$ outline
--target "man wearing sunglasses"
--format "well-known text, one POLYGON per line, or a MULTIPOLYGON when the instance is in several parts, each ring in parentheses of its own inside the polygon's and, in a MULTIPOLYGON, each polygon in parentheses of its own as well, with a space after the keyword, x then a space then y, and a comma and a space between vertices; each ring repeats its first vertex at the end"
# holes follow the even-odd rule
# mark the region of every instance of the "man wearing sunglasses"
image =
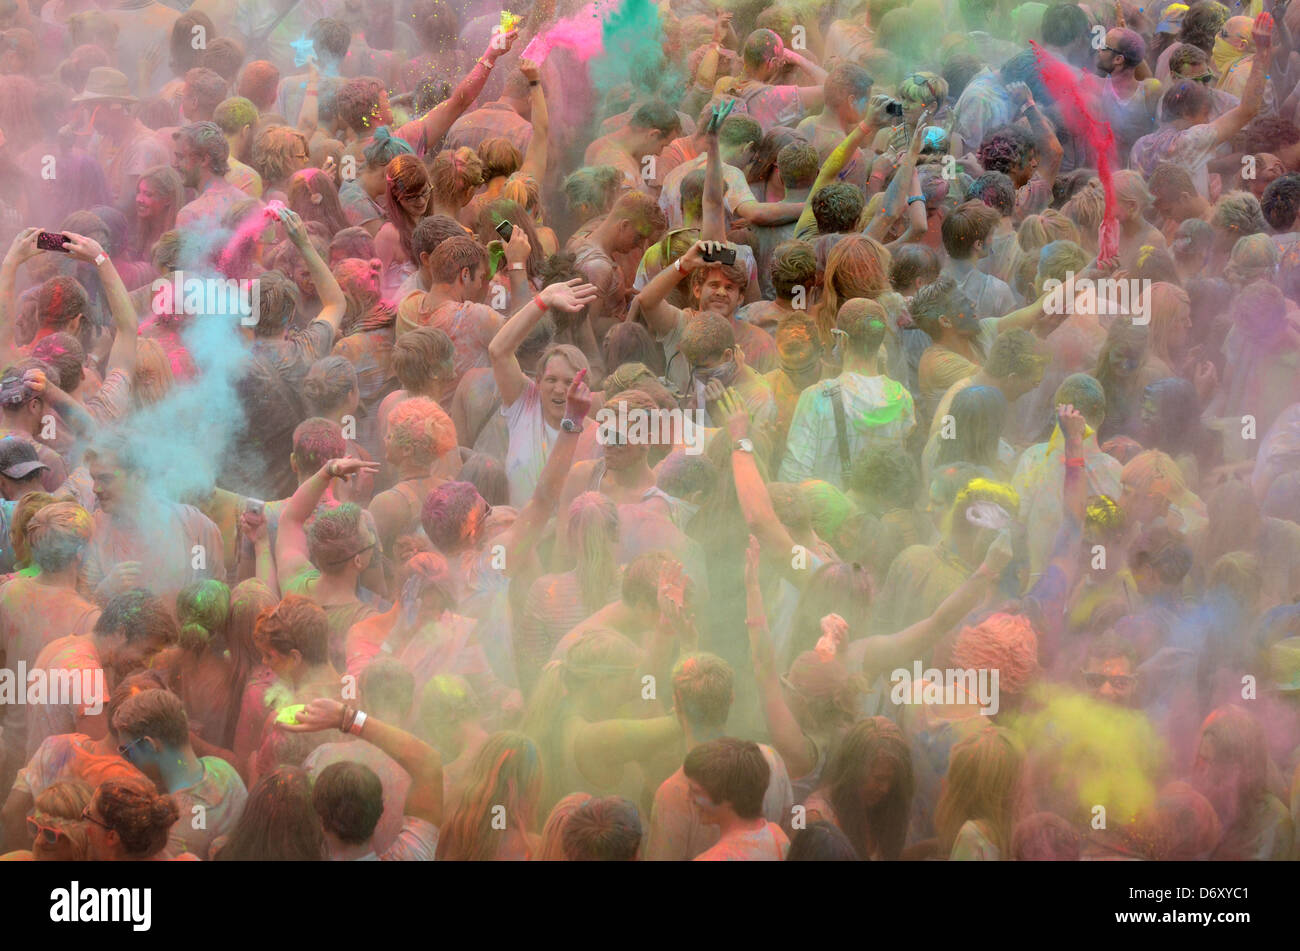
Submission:
POLYGON ((1102 99, 1104 114, 1111 124, 1122 154, 1128 151, 1137 139, 1155 130, 1161 91, 1161 83, 1153 78, 1139 80, 1134 73, 1145 61, 1146 45, 1141 35, 1130 29, 1114 28, 1106 34, 1104 47, 1097 51, 1096 62, 1097 72, 1106 77, 1102 99))
POLYGON ((1136 673, 1136 653, 1130 644, 1113 635, 1103 635, 1089 647, 1081 677, 1085 689, 1094 697, 1107 703, 1122 706, 1133 706, 1136 700, 1138 681, 1136 673))

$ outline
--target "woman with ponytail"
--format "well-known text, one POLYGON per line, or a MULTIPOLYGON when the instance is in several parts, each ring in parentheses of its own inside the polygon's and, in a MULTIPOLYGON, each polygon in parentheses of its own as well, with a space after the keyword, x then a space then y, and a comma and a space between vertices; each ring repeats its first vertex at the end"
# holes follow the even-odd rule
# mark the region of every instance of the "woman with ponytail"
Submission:
POLYGON ((207 579, 184 587, 177 596, 176 612, 180 625, 178 661, 172 671, 177 691, 182 699, 195 732, 216 744, 225 732, 230 708, 234 701, 230 693, 232 663, 226 651, 232 594, 226 584, 214 579, 207 579))
POLYGON ((460 801, 442 828, 437 851, 437 861, 504 861, 527 860, 537 854, 542 838, 535 832, 540 814, 539 805, 543 789, 543 772, 540 752, 533 740, 521 733, 501 732, 491 735, 479 750, 460 801))
POLYGON ((545 771, 545 789, 541 804, 548 813, 563 795, 584 791, 595 796, 618 795, 638 800, 644 777, 643 765, 677 747, 683 736, 678 717, 671 715, 634 719, 618 719, 619 711, 641 696, 640 670, 644 660, 643 652, 626 637, 610 629, 594 629, 580 635, 561 660, 550 661, 544 668, 529 701, 521 729, 539 744, 545 771))
POLYGON ((603 494, 589 491, 577 496, 567 510, 567 538, 576 563, 571 571, 540 576, 530 587, 523 614, 516 631, 515 659, 521 687, 527 694, 562 636, 582 621, 620 596, 620 574, 616 558, 619 539, 619 515, 617 505, 603 494))
POLYGON ((476 191, 484 182, 484 163, 475 151, 467 147, 442 151, 430 162, 428 175, 432 188, 432 201, 428 214, 444 214, 469 228, 473 223, 473 217, 467 208, 476 191))
POLYGON ((392 361, 395 338, 396 310, 392 302, 383 298, 380 291, 382 263, 378 257, 367 259, 348 257, 333 265, 332 271, 344 294, 346 307, 338 339, 330 355, 346 359, 355 369, 361 413, 360 442, 373 446, 372 437, 378 408, 383 399, 398 387, 392 361))

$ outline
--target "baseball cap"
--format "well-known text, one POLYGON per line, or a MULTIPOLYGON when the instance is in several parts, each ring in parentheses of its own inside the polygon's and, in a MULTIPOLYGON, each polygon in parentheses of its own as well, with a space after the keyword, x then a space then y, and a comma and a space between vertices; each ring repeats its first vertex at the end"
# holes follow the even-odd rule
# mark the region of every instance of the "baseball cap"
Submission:
POLYGON ((0 438, 0 473, 6 477, 17 480, 26 478, 35 471, 49 468, 39 459, 35 446, 26 440, 15 437, 0 438))

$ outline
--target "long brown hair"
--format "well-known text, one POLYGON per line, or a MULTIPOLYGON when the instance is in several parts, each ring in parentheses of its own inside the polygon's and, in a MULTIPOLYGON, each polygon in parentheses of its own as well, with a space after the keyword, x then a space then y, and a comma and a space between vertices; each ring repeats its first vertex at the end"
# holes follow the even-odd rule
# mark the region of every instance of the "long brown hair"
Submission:
POLYGON ((443 828, 439 840, 436 857, 438 861, 490 861, 495 859, 502 839, 501 826, 493 824, 502 821, 526 835, 535 827, 543 777, 541 756, 535 742, 523 733, 502 731, 487 738, 475 757, 463 796, 443 828))
POLYGON ((838 824, 862 859, 874 858, 874 853, 887 860, 898 859, 905 843, 915 785, 910 750, 899 728, 887 718, 878 716, 861 721, 846 734, 828 763, 821 784, 834 810, 838 824), (893 776, 888 791, 874 804, 868 802, 866 796, 868 780, 880 761, 892 764, 893 776))
MULTIPOLYGON (((401 199, 420 195, 430 183, 428 174, 422 161, 414 155, 402 154, 391 160, 385 170, 386 182, 386 192, 389 220, 397 231, 404 251, 408 257, 413 257, 411 235, 417 223, 424 215, 413 217, 407 213, 401 203, 401 199)), ((426 203, 425 214, 429 210, 426 203)))

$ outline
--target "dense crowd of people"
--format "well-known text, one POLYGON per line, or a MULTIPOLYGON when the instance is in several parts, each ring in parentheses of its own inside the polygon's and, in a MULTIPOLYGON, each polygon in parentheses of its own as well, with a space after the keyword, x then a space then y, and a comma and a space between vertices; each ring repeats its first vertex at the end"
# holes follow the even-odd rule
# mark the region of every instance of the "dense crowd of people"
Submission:
POLYGON ((6 860, 780 860, 1286 859, 1295 856, 1300 790, 1300 215, 1300 14, 1281 1, 967 0, 541 0, 514 11, 467 0, 0 0, 0 658, 0 850, 6 860))

